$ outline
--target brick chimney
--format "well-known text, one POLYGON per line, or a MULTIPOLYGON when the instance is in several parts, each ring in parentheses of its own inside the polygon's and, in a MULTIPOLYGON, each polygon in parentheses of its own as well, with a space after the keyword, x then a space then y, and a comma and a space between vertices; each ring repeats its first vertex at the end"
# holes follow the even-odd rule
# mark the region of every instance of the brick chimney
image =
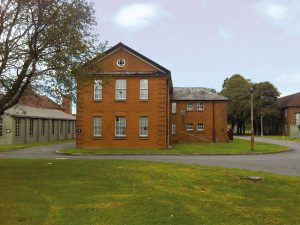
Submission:
POLYGON ((68 114, 72 114, 72 103, 71 96, 69 95, 63 95, 62 98, 62 106, 63 112, 64 112, 68 114))

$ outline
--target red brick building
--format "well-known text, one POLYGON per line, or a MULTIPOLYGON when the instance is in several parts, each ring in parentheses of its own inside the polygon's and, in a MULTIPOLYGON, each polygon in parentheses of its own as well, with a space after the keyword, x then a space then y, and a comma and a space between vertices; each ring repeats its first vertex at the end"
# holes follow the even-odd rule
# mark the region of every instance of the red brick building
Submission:
POLYGON ((294 133, 297 133, 297 137, 299 135, 300 121, 300 92, 294 94, 279 98, 279 105, 282 112, 282 117, 281 122, 282 120, 281 126, 282 134, 287 135, 291 135, 291 131, 292 129, 294 133))
POLYGON ((207 141, 222 142, 227 141, 227 98, 215 94, 203 88, 183 88, 173 87, 172 101, 171 130, 172 136, 171 143, 183 141, 185 142, 196 141, 207 141))
MULTIPOLYGON (((177 89, 173 87, 170 71, 125 45, 120 43, 110 49, 102 56, 93 60, 89 65, 89 69, 93 78, 91 82, 78 83, 77 124, 77 146, 82 147, 143 147, 168 148, 173 142, 184 141, 200 141, 199 137, 205 139, 213 141, 223 141, 227 140, 226 136, 227 120, 227 99, 213 94, 203 89, 196 91, 198 98, 193 99, 195 106, 200 101, 205 104, 205 108, 202 112, 195 111, 193 114, 196 120, 182 120, 183 116, 172 115, 172 103, 179 102, 175 109, 179 112, 188 99, 181 100, 176 98, 177 89), (181 134, 181 130, 186 126, 183 125, 191 121, 196 132, 191 134, 199 138, 187 137, 181 134), (204 123, 204 129, 200 132, 196 131, 196 123, 204 123), (176 133, 174 126, 176 122, 176 133), (201 94, 205 92, 205 96, 201 94)), ((186 113, 187 117, 191 112, 186 113)))

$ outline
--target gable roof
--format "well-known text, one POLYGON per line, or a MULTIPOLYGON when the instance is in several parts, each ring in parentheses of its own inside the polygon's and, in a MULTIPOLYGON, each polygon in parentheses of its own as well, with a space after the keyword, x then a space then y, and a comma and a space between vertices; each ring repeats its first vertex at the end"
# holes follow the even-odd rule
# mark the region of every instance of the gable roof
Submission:
POLYGON ((46 96, 44 95, 40 95, 35 93, 33 94, 25 95, 21 97, 18 103, 19 105, 23 105, 33 107, 40 108, 57 109, 61 109, 62 107, 46 96))
POLYGON ((15 106, 5 111, 5 114, 17 117, 32 118, 51 119, 73 120, 76 120, 76 117, 72 115, 65 113, 62 111, 57 109, 53 109, 39 108, 21 105, 15 105, 15 106))
POLYGON ((225 101, 229 100, 228 98, 221 96, 207 90, 207 89, 200 87, 174 87, 173 90, 172 100, 218 100, 225 101))
POLYGON ((300 107, 300 92, 297 93, 283 97, 282 97, 278 99, 279 103, 279 105, 281 108, 292 107, 300 107))
POLYGON ((102 60, 120 49, 124 49, 125 50, 131 54, 144 61, 148 64, 156 68, 166 75, 171 75, 171 71, 162 66, 150 59, 140 53, 129 47, 121 42, 119 42, 119 43, 109 49, 102 54, 100 55, 94 60, 92 61, 102 60))

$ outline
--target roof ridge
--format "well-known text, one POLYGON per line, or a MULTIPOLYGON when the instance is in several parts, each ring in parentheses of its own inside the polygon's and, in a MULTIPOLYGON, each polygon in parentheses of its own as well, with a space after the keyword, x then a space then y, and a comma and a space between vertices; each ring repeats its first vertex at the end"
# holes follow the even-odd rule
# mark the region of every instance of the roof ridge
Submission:
POLYGON ((212 92, 206 88, 202 87, 198 87, 192 88, 193 87, 179 88, 174 87, 173 92, 172 99, 175 100, 212 100, 210 101, 219 100, 229 100, 229 99, 223 96, 212 92))
POLYGON ((281 108, 292 107, 300 107, 300 92, 297 92, 299 93, 295 93, 287 96, 282 97, 277 100, 279 100, 279 104, 281 108))
POLYGON ((109 49, 104 52, 104 55, 110 54, 112 52, 117 49, 122 47, 126 49, 139 57, 143 58, 144 60, 149 62, 151 64, 163 71, 167 74, 171 75, 171 71, 162 66, 151 59, 147 57, 142 54, 131 48, 125 44, 121 42, 119 42, 119 43, 115 45, 109 49))
POLYGON ((299 94, 300 96, 300 92, 298 92, 293 94, 292 94, 281 97, 278 99, 289 97, 294 96, 299 94))
POLYGON ((35 118, 50 119, 61 119, 72 120, 76 120, 76 117, 63 111, 59 109, 53 108, 48 108, 36 107, 18 104, 13 107, 5 111, 5 113, 12 116, 21 117, 35 118))

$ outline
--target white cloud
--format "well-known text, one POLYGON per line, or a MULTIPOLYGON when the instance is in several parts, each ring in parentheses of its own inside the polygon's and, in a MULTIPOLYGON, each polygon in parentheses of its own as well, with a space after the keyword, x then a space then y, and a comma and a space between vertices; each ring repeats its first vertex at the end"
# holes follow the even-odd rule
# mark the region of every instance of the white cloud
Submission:
POLYGON ((287 6, 281 4, 271 3, 267 3, 265 7, 265 11, 266 15, 268 15, 271 19, 278 20, 282 20, 286 18, 287 16, 288 10, 287 6))
POLYGON ((300 72, 296 72, 294 73, 289 73, 291 74, 285 73, 281 74, 275 77, 274 77, 273 81, 275 85, 276 86, 278 87, 280 92, 281 92, 281 96, 283 96, 294 93, 299 92, 300 76, 300 72))
POLYGON ((218 32, 218 33, 223 39, 227 40, 231 38, 232 37, 232 33, 222 28, 220 28, 218 32))
POLYGON ((134 3, 136 4, 127 5, 123 7, 119 10, 115 16, 114 21, 118 26, 127 28, 138 29, 148 26, 154 23, 163 14, 161 9, 158 5, 154 4, 146 3, 134 3))
POLYGON ((273 0, 265 1, 267 0, 261 0, 257 3, 251 4, 251 7, 257 12, 264 18, 274 25, 280 27, 288 32, 292 34, 299 35, 300 35, 300 7, 299 0, 280 1, 282 2, 280 4, 279 1, 273 0))

